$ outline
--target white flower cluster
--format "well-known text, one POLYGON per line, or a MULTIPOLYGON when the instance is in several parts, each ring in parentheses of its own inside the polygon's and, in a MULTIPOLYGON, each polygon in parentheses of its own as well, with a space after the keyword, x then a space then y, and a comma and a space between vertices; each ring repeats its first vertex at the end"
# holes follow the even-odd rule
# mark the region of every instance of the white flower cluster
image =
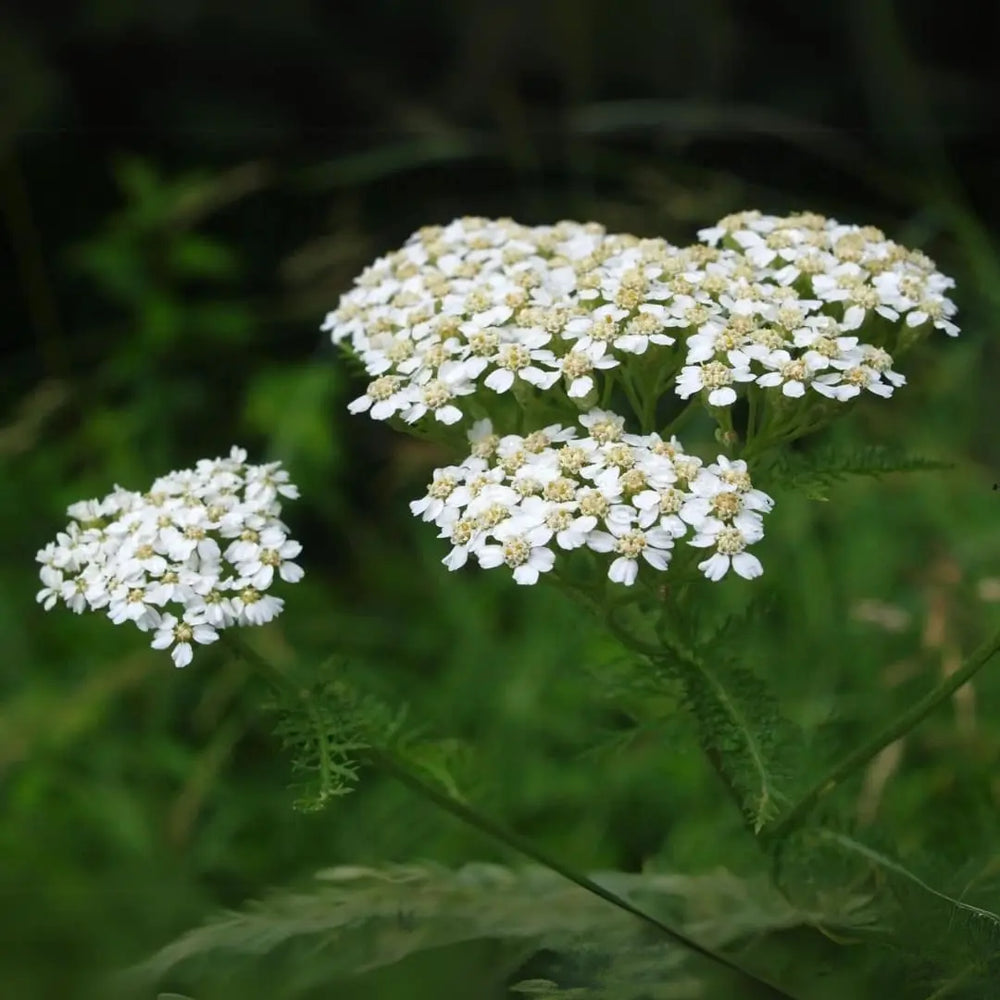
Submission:
POLYGON ((417 231, 403 247, 369 266, 323 324, 336 344, 349 344, 373 381, 349 408, 381 420, 397 415, 410 424, 429 416, 447 425, 465 417, 464 401, 482 382, 491 393, 561 390, 586 405, 602 381, 624 365, 655 365, 683 399, 700 392, 712 407, 734 404, 741 384, 779 390, 786 397, 802 397, 809 387, 827 398, 845 402, 866 390, 885 397, 905 381, 885 347, 895 323, 914 328, 928 323, 955 336, 954 305, 943 293, 953 285, 926 256, 895 244, 873 227, 846 226, 810 213, 780 218, 745 211, 701 232, 702 243, 679 249, 662 240, 607 233, 600 225, 568 222, 530 228, 506 219, 467 218, 417 231), (870 331, 876 343, 861 340, 870 331))
POLYGON ((846 225, 811 212, 784 217, 765 215, 757 211, 745 211, 722 218, 715 226, 699 231, 699 239, 715 247, 722 240, 738 247, 760 275, 787 287, 804 277, 813 296, 826 303, 840 302, 852 317, 848 322, 851 329, 861 324, 852 321, 871 309, 893 322, 903 316, 908 327, 917 327, 929 322, 951 336, 958 336, 959 328, 951 321, 957 307, 944 293, 954 287, 954 280, 938 272, 932 259, 920 251, 909 250, 889 240, 881 230, 871 226, 846 225))
POLYGON ((656 571, 667 569, 675 541, 692 531, 688 544, 713 551, 698 567, 709 580, 719 580, 730 570, 749 580, 762 574, 761 562, 746 549, 763 537, 763 515, 772 508, 772 498, 752 486, 745 462, 721 457, 709 465, 683 451, 676 439, 665 441, 655 433, 642 436, 625 433, 623 417, 596 408, 580 418, 587 436, 578 436, 575 428, 553 425, 525 436, 494 434, 489 421, 479 421, 468 435, 473 453, 459 465, 436 470, 425 496, 410 505, 414 514, 436 524, 453 546, 443 563, 452 571, 463 566, 472 555, 484 569, 507 565, 519 584, 533 584, 554 565, 557 551, 584 548, 613 556, 607 575, 614 583, 634 584, 641 560, 656 571))
POLYGON ((219 630, 233 625, 261 625, 281 614, 283 600, 267 593, 277 575, 288 583, 300 580, 304 571, 293 561, 302 548, 280 519, 281 497, 297 498, 298 492, 278 463, 250 465, 244 450, 234 447, 227 458, 199 461, 193 470, 175 471, 157 479, 145 494, 116 487, 105 499, 81 501, 68 507, 69 526, 37 554, 43 587, 36 596, 47 611, 60 601, 76 612, 103 609, 115 624, 131 622, 143 631, 153 631, 152 648, 170 649, 176 666, 183 667, 192 660, 192 644, 215 642, 219 630))

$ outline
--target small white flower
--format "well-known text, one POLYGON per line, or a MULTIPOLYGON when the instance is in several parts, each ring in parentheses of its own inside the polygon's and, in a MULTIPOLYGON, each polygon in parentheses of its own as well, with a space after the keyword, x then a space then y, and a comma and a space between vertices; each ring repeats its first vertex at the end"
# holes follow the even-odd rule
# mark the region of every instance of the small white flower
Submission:
POLYGON ((409 407, 414 399, 413 387, 401 375, 381 375, 369 384, 364 394, 351 402, 348 407, 350 413, 359 413, 369 411, 374 420, 384 420, 409 407))
POLYGON ((586 414, 579 416, 579 421, 589 432, 594 441, 599 444, 604 444, 622 439, 625 422, 624 417, 609 411, 593 408, 586 414))
POLYGON ((515 343, 503 344, 489 361, 496 366, 484 382, 487 387, 498 393, 506 392, 513 386, 515 379, 519 378, 541 389, 548 389, 560 378, 555 355, 549 350, 541 349, 552 337, 543 331, 524 331, 515 343), (547 369, 540 368, 535 362, 546 365, 547 369))
POLYGON ((537 496, 531 496, 524 499, 517 509, 517 516, 520 521, 548 529, 553 532, 557 546, 565 550, 571 550, 582 547, 598 522, 595 516, 581 516, 578 512, 578 505, 575 500, 559 502, 544 499, 537 496))
POLYGON ((51 610, 61 597, 64 578, 62 571, 50 566, 43 566, 40 572, 40 577, 44 586, 36 594, 36 601, 42 605, 45 611, 51 610))
POLYGON ((813 387, 823 395, 841 401, 846 401, 858 396, 864 389, 883 398, 890 398, 896 386, 906 383, 904 376, 887 368, 882 371, 870 364, 860 362, 860 353, 857 359, 833 362, 833 367, 839 370, 818 376, 813 383, 813 387))
POLYGON ((567 395, 572 398, 583 398, 593 391, 595 385, 593 375, 594 371, 610 369, 618 366, 618 361, 606 354, 606 344, 595 343, 585 349, 573 348, 559 360, 560 370, 568 384, 567 395))
POLYGON ((667 486, 661 488, 642 491, 633 498, 633 502, 639 513, 637 525, 642 528, 647 528, 658 522, 660 527, 676 539, 686 534, 688 526, 679 515, 689 501, 689 495, 675 486, 667 486))
POLYGON ((627 523, 607 522, 610 532, 592 531, 587 540, 587 547, 598 552, 615 552, 619 554, 609 567, 608 579, 627 586, 634 584, 638 573, 638 558, 640 557, 655 569, 662 571, 667 568, 674 539, 670 532, 662 528, 641 529, 627 523))
POLYGON ((808 354, 802 357, 793 357, 788 351, 780 349, 770 352, 760 360, 769 370, 757 378, 757 385, 767 388, 780 386, 783 395, 793 398, 801 398, 805 393, 806 387, 811 384, 815 373, 825 367, 823 360, 817 354, 808 354))
POLYGON ((745 512, 736 517, 730 525, 711 517, 700 524, 696 535, 688 544, 698 547, 716 547, 716 552, 697 567, 709 580, 718 581, 731 569, 738 575, 749 580, 761 575, 764 569, 757 557, 745 551, 746 547, 763 538, 763 529, 760 517, 752 512, 745 512))
MULTIPOLYGON (((424 521, 433 522, 438 520, 445 508, 452 505, 450 498, 455 494, 460 482, 464 476, 464 470, 454 467, 434 470, 432 482, 427 486, 427 495, 410 503, 410 510, 416 516, 420 516, 424 521)), ((465 504, 454 504, 455 508, 465 504)))
POLYGON ((258 590, 265 590, 271 586, 275 570, 284 582, 296 582, 301 579, 304 573, 300 566, 292 561, 301 551, 302 545, 296 541, 288 538, 285 532, 274 526, 261 533, 257 550, 251 558, 236 563, 236 568, 240 575, 248 580, 252 586, 258 590))
POLYGON ((677 380, 676 389, 678 395, 684 400, 697 392, 706 391, 708 403, 713 406, 729 406, 737 400, 737 393, 732 387, 733 383, 753 381, 754 377, 749 368, 749 357, 738 351, 729 352, 729 365, 716 359, 703 364, 688 365, 683 368, 677 380))
POLYGON ((294 500, 299 497, 298 487, 290 482, 288 471, 282 468, 280 463, 275 462, 259 466, 247 466, 245 472, 245 497, 247 502, 263 508, 275 502, 279 496, 294 500))
POLYGON ((172 613, 163 616, 157 628, 151 643, 152 648, 160 650, 172 647, 171 655, 177 668, 186 667, 191 661, 193 656, 192 643, 207 644, 214 642, 218 639, 218 634, 214 627, 208 624, 200 614, 188 611, 179 621, 172 613))
POLYGON ((414 390, 414 401, 401 415, 407 423, 415 423, 428 412, 432 412, 436 420, 447 425, 458 422, 462 417, 462 412, 452 401, 457 397, 470 394, 474 391, 474 386, 464 365, 458 362, 446 362, 438 371, 438 376, 425 382, 414 390))
POLYGON ((121 584, 111 593, 108 608, 108 617, 114 624, 120 624, 126 621, 132 621, 142 628, 152 623, 156 610, 146 590, 143 586, 130 585, 126 584, 121 584))
POLYGON ((482 459, 491 458, 499 442, 499 436, 494 432, 492 422, 487 418, 476 421, 469 430, 467 437, 471 447, 473 456, 482 459))
POLYGON ((556 555, 545 546, 553 534, 551 530, 541 526, 532 526, 512 519, 500 525, 493 533, 499 544, 485 544, 475 553, 482 568, 494 568, 503 564, 511 568, 516 582, 523 585, 531 585, 536 583, 540 574, 552 569, 556 555))
POLYGON ((563 338, 575 340, 574 349, 586 352, 598 345, 602 345, 602 352, 610 344, 615 344, 622 334, 620 323, 629 316, 629 311, 610 304, 599 307, 592 312, 569 321, 563 331, 563 338))
POLYGON ((237 623, 257 626, 265 624, 277 617, 283 609, 284 601, 272 595, 264 594, 244 581, 240 581, 235 585, 237 589, 231 599, 232 607, 237 619, 237 623))

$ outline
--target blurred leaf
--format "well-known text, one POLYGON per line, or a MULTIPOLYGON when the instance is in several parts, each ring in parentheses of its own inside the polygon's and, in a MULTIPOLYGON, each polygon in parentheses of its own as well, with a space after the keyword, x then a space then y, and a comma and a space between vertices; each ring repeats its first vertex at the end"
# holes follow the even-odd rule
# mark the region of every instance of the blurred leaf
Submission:
POLYGON ((171 244, 168 251, 167 263, 171 271, 181 278, 191 277, 230 278, 236 274, 238 269, 237 258, 234 252, 219 242, 193 234, 188 234, 171 244))
MULTIPOLYGON (((649 939, 642 924, 544 868, 513 870, 494 865, 470 864, 454 872, 431 864, 379 868, 339 867, 317 874, 318 885, 305 893, 280 893, 241 912, 223 914, 201 928, 189 932, 129 972, 128 979, 137 987, 180 975, 209 983, 224 968, 246 964, 243 975, 268 956, 293 974, 291 992, 394 963, 415 952, 481 938, 524 940, 533 950, 556 952, 578 976, 593 976, 580 995, 592 998, 688 997, 700 995, 697 976, 681 973, 685 952, 649 939)), ((745 883, 724 872, 696 877, 599 873, 593 879, 623 897, 690 915, 684 926, 719 945, 731 945, 750 936, 821 922, 836 924, 837 917, 797 911, 761 882, 745 883)))
POLYGON ((336 428, 331 416, 341 377, 333 365, 315 364, 306 366, 298 365, 261 370, 250 384, 245 405, 245 418, 252 431, 268 436, 273 448, 291 468, 299 467, 303 476, 309 477, 311 469, 324 476, 337 465, 340 454, 340 445, 335 433, 336 428))

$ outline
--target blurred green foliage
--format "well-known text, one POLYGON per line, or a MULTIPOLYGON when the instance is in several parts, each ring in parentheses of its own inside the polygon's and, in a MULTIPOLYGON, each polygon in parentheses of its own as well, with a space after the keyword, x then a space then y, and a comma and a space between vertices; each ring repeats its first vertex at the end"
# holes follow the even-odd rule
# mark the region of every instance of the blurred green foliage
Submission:
MULTIPOLYGON (((321 13, 305 4, 250 5, 231 39, 223 2, 204 5, 83 4, 59 29, 11 12, 0 64, 13 84, 0 108, 0 199, 9 247, 6 327, 18 332, 0 370, 0 809, 0 984, 8 997, 108 997, 107 974, 138 961, 214 912, 283 886, 311 891, 313 873, 332 866, 427 862, 429 872, 518 859, 378 775, 363 775, 358 792, 313 815, 293 812, 290 767, 249 670, 212 646, 185 672, 99 618, 44 613, 34 604, 34 553, 63 525, 65 505, 246 444, 255 460, 282 459, 304 493, 286 512, 304 544, 307 575, 279 621, 252 638, 276 662, 324 663, 333 654, 448 749, 449 774, 463 796, 580 869, 759 876, 765 860, 699 752, 688 717, 662 693, 653 702, 612 641, 558 593, 440 567, 441 546, 406 509, 442 454, 343 412, 354 383, 316 328, 357 271, 417 226, 468 213, 512 215, 530 223, 569 216, 689 242, 695 228, 737 208, 808 209, 884 227, 893 239, 926 249, 958 283, 962 339, 934 341, 905 368, 910 384, 888 404, 867 403, 834 435, 842 445, 885 444, 953 464, 950 470, 832 483, 822 501, 781 494, 763 549, 769 602, 740 639, 746 665, 775 683, 785 712, 811 736, 811 756, 827 761, 926 690, 990 629, 999 595, 997 354, 992 342, 1000 275, 987 199, 995 164, 981 142, 992 105, 974 59, 977 22, 950 24, 971 67, 913 31, 932 4, 895 11, 889 2, 787 6, 797 20, 776 33, 732 2, 672 5, 669 16, 645 5, 448 3, 429 8, 379 0, 363 14, 321 13), (92 95, 102 57, 119 66, 124 51, 150 57, 150 72, 184 56, 192 72, 157 91, 126 86, 92 95), (267 51, 295 86, 213 85, 202 67, 223 38, 240 66, 267 51), (335 72, 319 106, 342 135, 302 142, 312 87, 335 72), (140 132, 83 143, 104 113, 157 123, 154 142, 140 132), (411 45, 413 20, 428 32, 422 46, 411 45)), ((995 908, 1000 816, 1000 675, 995 665, 836 796, 838 815, 937 890, 995 908)), ((432 949, 329 987, 298 962, 302 996, 504 998, 515 981, 556 979, 541 930, 533 947, 483 918, 483 937, 465 945, 431 933, 432 949)), ((870 944, 833 952, 791 924, 775 937, 764 919, 738 934, 749 961, 809 996, 824 996, 817 977, 843 963, 852 995, 932 996, 940 983, 893 979, 895 952, 870 944)), ((217 979, 204 995, 192 983, 163 983, 199 998, 279 996, 295 984, 265 962, 217 979)), ((955 955, 949 997, 983 997, 971 957, 955 955)), ((919 885, 864 857, 859 869, 893 885, 903 914, 919 885)), ((745 583, 727 581, 719 599, 738 609, 749 598, 745 583)), ((957 920, 946 903, 934 930, 957 920)))

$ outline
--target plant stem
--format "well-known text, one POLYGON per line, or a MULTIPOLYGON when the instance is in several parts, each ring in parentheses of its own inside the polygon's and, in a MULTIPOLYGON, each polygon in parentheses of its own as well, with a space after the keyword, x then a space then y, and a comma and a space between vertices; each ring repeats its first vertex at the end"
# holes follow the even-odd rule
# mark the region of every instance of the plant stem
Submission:
POLYGON ((401 783, 463 822, 523 855, 643 922, 676 943, 742 976, 768 988, 774 1000, 794 1000, 793 997, 759 974, 748 970, 721 954, 703 945, 635 906, 626 899, 566 865, 531 842, 429 784, 390 754, 376 749, 368 755, 374 763, 401 783))
MULTIPOLYGON (((759 974, 746 969, 722 954, 701 944, 560 861, 529 841, 426 781, 387 749, 372 747, 365 752, 366 758, 385 773, 451 815, 482 833, 556 873, 564 878, 643 922, 677 944, 769 989, 772 1000, 797 1000, 759 974)), ((240 638, 230 633, 222 636, 238 656, 258 670, 271 685, 284 692, 295 688, 291 679, 240 638)))
POLYGON ((238 657, 256 669, 266 682, 279 693, 290 693, 294 688, 292 680, 283 672, 249 645, 231 629, 220 630, 220 637, 238 657))
POLYGON ((940 683, 871 738, 844 757, 796 803, 762 832, 762 837, 776 841, 786 835, 808 815, 821 799, 828 794, 847 777, 866 764, 882 750, 917 726, 935 709, 972 678, 1000 649, 1000 630, 974 650, 960 669, 944 678, 940 683))
POLYGON ((674 434, 682 428, 701 408, 696 398, 688 402, 680 412, 674 418, 661 432, 661 437, 668 437, 674 434))

